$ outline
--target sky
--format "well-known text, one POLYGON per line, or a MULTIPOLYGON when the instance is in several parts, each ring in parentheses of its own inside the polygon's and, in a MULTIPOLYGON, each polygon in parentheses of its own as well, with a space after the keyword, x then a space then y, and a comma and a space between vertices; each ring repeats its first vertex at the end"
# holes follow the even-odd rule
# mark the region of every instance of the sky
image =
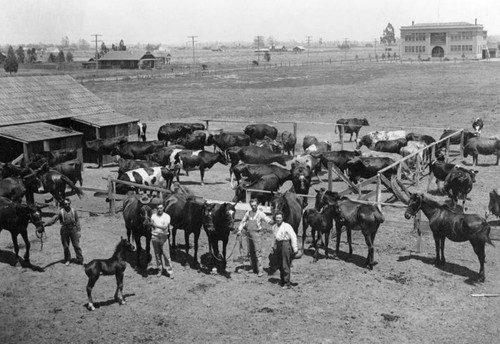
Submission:
POLYGON ((402 26, 408 26, 412 23, 465 22, 482 24, 488 35, 500 35, 500 0, 352 0, 346 1, 322 0, 108 0, 0 0, 0 45, 37 43, 60 44, 63 37, 67 36, 72 44, 83 38, 90 42, 94 40, 94 34, 100 34, 99 39, 110 45, 123 39, 125 44, 148 43, 172 45, 189 43, 193 35, 197 44, 209 43, 252 42, 256 36, 262 36, 266 39, 271 36, 277 41, 287 41, 306 42, 309 36, 312 43, 321 39, 325 41, 371 41, 381 36, 388 23, 392 24, 398 37, 402 26))

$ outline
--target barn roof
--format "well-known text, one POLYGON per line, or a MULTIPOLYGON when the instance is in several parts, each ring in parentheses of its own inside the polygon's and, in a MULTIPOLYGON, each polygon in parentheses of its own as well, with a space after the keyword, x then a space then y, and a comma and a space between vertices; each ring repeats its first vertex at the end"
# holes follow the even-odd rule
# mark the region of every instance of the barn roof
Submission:
MULTIPOLYGON (((27 76, 5 77, 0 78, 0 126, 37 122, 67 118, 101 117, 101 121, 118 116, 127 117, 116 113, 114 109, 68 75, 54 75, 50 76, 27 76)), ((134 122, 133 118, 129 118, 129 122, 134 122)))
POLYGON ((122 115, 118 113, 114 112, 115 113, 110 113, 105 116, 100 115, 102 114, 97 114, 79 117, 72 117, 71 119, 78 122, 96 127, 98 128, 106 126, 116 125, 130 123, 139 121, 138 119, 134 119, 128 116, 122 115))
POLYGON ((100 58, 99 57, 99 61, 114 61, 129 60, 136 61, 140 60, 144 58, 155 58, 149 51, 141 50, 128 50, 126 51, 110 51, 100 58))
POLYGON ((0 127, 0 136, 3 137, 24 143, 34 142, 74 136, 79 136, 83 135, 82 133, 71 129, 57 126, 43 122, 31 123, 4 127, 0 127))

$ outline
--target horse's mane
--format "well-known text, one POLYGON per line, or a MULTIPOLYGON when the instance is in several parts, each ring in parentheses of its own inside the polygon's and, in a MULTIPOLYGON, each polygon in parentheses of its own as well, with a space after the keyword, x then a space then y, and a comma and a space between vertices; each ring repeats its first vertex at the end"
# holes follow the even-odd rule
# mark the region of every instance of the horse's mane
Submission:
POLYGON ((126 241, 125 239, 121 239, 119 243, 116 246, 113 255, 113 257, 115 257, 121 253, 122 251, 123 246, 125 245, 126 241))

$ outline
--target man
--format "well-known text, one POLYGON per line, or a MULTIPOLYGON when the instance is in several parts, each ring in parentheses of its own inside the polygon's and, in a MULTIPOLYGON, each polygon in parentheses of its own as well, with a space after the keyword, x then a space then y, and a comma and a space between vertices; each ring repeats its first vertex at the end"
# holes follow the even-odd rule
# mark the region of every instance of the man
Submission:
POLYGON ((156 277, 161 277, 163 273, 165 264, 167 266, 166 269, 169 277, 173 279, 173 274, 172 263, 170 257, 170 244, 169 240, 170 232, 170 225, 171 217, 166 213, 164 213, 164 207, 161 203, 157 208, 157 212, 151 216, 151 221, 153 226, 152 233, 152 245, 154 250, 158 272, 156 277), (166 260, 164 265, 163 260, 166 260))
POLYGON ((50 226, 59 220, 61 224, 60 234, 64 252, 64 265, 69 266, 71 259, 71 255, 69 246, 71 240, 76 256, 76 264, 82 265, 84 260, 83 258, 82 251, 79 244, 79 240, 81 236, 81 229, 77 212, 71 207, 71 201, 67 198, 63 200, 61 210, 44 226, 50 226))
POLYGON ((237 234, 239 236, 244 228, 246 229, 246 234, 248 242, 248 250, 250 255, 252 268, 254 273, 257 273, 258 277, 263 276, 261 241, 262 221, 272 225, 275 222, 270 218, 260 209, 258 209, 258 200, 254 198, 250 200, 251 210, 246 212, 239 226, 237 234))
POLYGON ((292 250, 297 259, 300 255, 297 246, 297 237, 292 227, 283 221, 283 213, 279 210, 275 215, 275 224, 273 227, 273 232, 275 239, 273 247, 276 253, 276 258, 278 262, 278 266, 280 271, 280 284, 283 289, 291 289, 290 277, 291 273, 290 268, 292 257, 292 250))

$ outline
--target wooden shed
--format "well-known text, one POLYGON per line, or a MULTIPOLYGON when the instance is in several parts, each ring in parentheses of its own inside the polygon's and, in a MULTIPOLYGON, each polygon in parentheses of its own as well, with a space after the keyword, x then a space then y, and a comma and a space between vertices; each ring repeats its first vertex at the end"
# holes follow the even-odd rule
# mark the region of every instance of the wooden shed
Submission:
POLYGON ((111 51, 98 59, 99 67, 104 69, 109 68, 134 69, 138 69, 141 65, 148 68, 155 68, 156 57, 150 52, 142 50, 129 50, 125 51, 111 51))

